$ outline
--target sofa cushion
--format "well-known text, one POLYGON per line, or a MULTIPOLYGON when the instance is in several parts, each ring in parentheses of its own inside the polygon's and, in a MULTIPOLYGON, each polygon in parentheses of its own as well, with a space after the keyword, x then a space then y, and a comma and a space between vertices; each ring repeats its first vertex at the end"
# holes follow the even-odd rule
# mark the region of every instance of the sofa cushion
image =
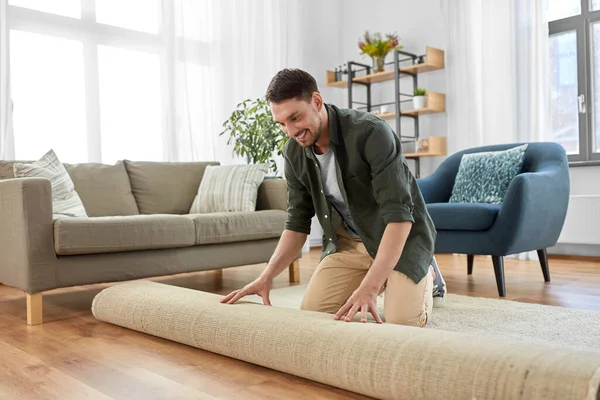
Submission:
POLYGON ((195 223, 196 237, 196 245, 256 240, 274 238, 280 237, 284 229, 285 222, 287 215, 286 211, 276 210, 263 210, 265 211, 242 212, 233 212, 206 214, 189 214, 188 217, 195 223))
POLYGON ((115 216, 88 218, 69 218, 56 220, 54 224, 55 252, 59 255, 68 255, 102 253, 154 249, 160 249, 193 246, 195 241, 195 230, 193 221, 185 216, 175 215, 136 215, 132 216, 115 216))
POLYGON ((64 164, 73 181, 75 189, 81 198, 89 217, 134 215, 139 214, 137 206, 125 167, 124 162, 120 161, 113 165, 94 163, 70 164, 64 164))
POLYGON ((197 193, 206 165, 219 165, 219 162, 156 162, 124 160, 131 184, 132 189, 140 214, 187 214, 197 193))
POLYGON ((427 205, 427 209, 432 219, 437 230, 455 230, 478 231, 489 229, 493 224, 499 211, 501 206, 497 204, 475 203, 431 203, 427 205))
POLYGON ((288 199, 287 194, 287 185, 285 179, 270 179, 266 178, 261 184, 258 189, 257 197, 256 210, 268 210, 277 209, 287 211, 287 203, 288 199))
POLYGON ((13 163, 14 176, 17 178, 44 178, 49 180, 51 185, 52 205, 52 212, 55 218, 66 217, 87 217, 86 210, 82 201, 74 186, 72 179, 63 165, 53 150, 50 150, 38 160, 31 163, 13 163))
POLYGON ((196 196, 188 213, 242 212, 255 211, 258 194, 258 189, 268 171, 268 165, 264 164, 252 164, 248 165, 230 165, 208 166, 206 168, 196 196))

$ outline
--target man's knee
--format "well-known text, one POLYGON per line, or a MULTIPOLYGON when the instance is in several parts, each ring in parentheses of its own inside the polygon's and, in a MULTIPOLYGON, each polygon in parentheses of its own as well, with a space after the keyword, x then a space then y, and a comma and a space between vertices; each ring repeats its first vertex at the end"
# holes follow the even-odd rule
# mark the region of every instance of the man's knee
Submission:
POLYGON ((393 324, 400 325, 419 327, 425 327, 429 319, 429 313, 425 310, 419 315, 410 314, 402 311, 403 310, 396 310, 392 312, 388 310, 385 316, 385 322, 393 324))
POLYGON ((300 309, 306 311, 313 311, 325 313, 329 313, 333 314, 337 312, 341 306, 333 303, 325 301, 324 299, 320 299, 316 297, 308 296, 304 296, 300 305, 300 309))

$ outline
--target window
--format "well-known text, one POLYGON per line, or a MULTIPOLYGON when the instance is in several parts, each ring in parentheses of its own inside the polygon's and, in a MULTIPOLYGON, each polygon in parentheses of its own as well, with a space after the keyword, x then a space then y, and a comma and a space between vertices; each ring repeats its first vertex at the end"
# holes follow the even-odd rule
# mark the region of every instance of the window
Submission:
POLYGON ((84 71, 83 66, 83 47, 80 41, 53 37, 28 32, 14 31, 10 36, 11 58, 11 76, 14 130, 19 134, 14 136, 17 159, 36 160, 52 148, 62 157, 76 163, 87 161, 87 148, 84 71))
POLYGON ((100 23, 137 31, 157 34, 159 30, 159 18, 160 4, 158 0, 95 0, 96 11, 96 21, 100 23))
POLYGON ((160 61, 158 55, 154 54, 106 46, 99 46, 98 53, 102 146, 102 158, 104 162, 113 163, 121 159, 127 158, 135 160, 158 161, 162 159, 162 132, 160 77, 160 61))
POLYGON ((572 164, 581 164, 600 161, 600 0, 548 0, 549 31, 550 35, 549 45, 552 127, 553 140, 563 145, 569 155, 569 159, 572 164))
POLYGON ((9 5, 12 5, 26 8, 32 10, 64 16, 75 18, 80 18, 81 14, 81 0, 55 0, 51 1, 45 0, 9 0, 9 5))
POLYGON ((172 131, 180 129, 180 112, 169 100, 195 108, 189 124, 204 117, 198 106, 208 107, 203 88, 211 83, 204 56, 209 37, 206 11, 208 0, 181 1, 138 0, 9 0, 11 84, 16 159, 36 160, 53 147, 64 163, 93 162, 113 163, 123 158, 154 161, 168 160, 176 151, 172 131), (174 40, 181 42, 190 54, 173 54, 171 46, 174 40), (183 68, 189 71, 189 80, 184 80, 172 71, 183 68), (187 32, 177 22, 177 17, 189 24, 187 32), (174 88, 183 88, 185 97, 174 88))

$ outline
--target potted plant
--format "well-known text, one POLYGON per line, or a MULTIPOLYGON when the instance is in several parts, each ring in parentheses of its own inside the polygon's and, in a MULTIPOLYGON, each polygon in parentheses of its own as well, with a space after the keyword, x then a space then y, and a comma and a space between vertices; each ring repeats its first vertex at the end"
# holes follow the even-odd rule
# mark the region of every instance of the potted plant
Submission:
POLYGON ((421 109, 425 107, 426 101, 426 90, 421 88, 416 88, 414 91, 413 101, 413 105, 414 109, 421 109))
POLYGON ((381 33, 370 34, 367 30, 363 36, 359 41, 358 45, 361 51, 360 55, 368 55, 373 59, 374 69, 376 66, 376 72, 380 72, 384 71, 385 58, 390 51, 404 48, 399 44, 399 40, 397 34, 386 34, 384 40, 381 33))
POLYGON ((274 175, 278 176, 278 170, 274 154, 281 155, 285 144, 288 138, 283 131, 274 121, 267 101, 263 98, 247 99, 239 103, 228 119, 223 124, 224 129, 219 136, 229 133, 228 146, 233 142, 233 153, 246 159, 249 164, 267 163, 274 175))

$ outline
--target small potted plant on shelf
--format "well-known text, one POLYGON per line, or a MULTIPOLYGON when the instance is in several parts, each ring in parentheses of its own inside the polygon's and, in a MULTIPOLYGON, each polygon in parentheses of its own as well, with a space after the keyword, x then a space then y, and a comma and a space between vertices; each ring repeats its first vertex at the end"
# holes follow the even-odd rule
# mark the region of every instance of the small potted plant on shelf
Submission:
POLYGON ((374 68, 376 68, 376 72, 384 72, 385 58, 390 51, 402 49, 404 47, 399 44, 399 40, 397 34, 386 34, 384 39, 381 33, 370 34, 367 30, 363 36, 359 41, 358 45, 361 51, 360 55, 367 55, 371 57, 373 61, 374 68))
POLYGON ((414 90, 413 105, 414 109, 421 109, 425 107, 426 99, 426 90, 421 88, 417 88, 414 90))
POLYGON ((247 99, 237 105, 237 107, 223 124, 224 129, 219 136, 229 133, 228 145, 234 142, 233 153, 246 159, 249 164, 265 163, 269 164, 274 176, 278 177, 278 170, 274 154, 281 155, 285 144, 288 138, 283 131, 274 121, 268 104, 264 98, 247 99))

